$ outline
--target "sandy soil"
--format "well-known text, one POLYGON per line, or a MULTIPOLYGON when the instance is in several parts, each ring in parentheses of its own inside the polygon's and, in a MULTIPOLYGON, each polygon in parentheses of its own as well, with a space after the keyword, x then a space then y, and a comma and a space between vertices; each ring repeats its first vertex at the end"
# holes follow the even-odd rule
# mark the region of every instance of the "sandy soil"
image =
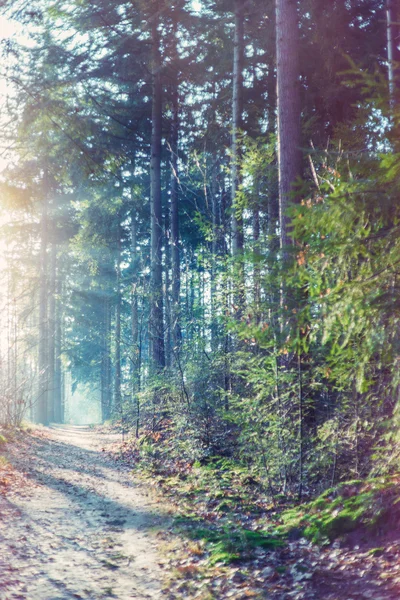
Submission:
POLYGON ((128 468, 117 465, 101 450, 116 439, 83 427, 62 426, 45 430, 42 436, 33 436, 26 452, 21 448, 10 457, 10 461, 27 473, 30 484, 0 498, 0 600, 47 600, 117 598, 121 600, 161 598, 162 571, 157 553, 156 528, 166 527, 166 517, 159 513, 159 508, 146 495, 144 491, 134 485, 128 468))

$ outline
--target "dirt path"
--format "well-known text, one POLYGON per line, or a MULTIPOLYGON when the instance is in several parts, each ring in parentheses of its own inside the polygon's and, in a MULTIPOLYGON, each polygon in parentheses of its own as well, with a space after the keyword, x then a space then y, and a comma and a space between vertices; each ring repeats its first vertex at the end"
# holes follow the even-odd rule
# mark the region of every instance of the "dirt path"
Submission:
POLYGON ((50 600, 116 598, 120 600, 161 598, 162 573, 156 548, 157 542, 154 531, 157 526, 166 526, 166 517, 160 514, 155 504, 133 484, 128 469, 117 465, 102 452, 102 447, 113 441, 113 436, 100 436, 87 428, 66 426, 45 430, 44 436, 31 438, 34 447, 14 453, 9 459, 18 469, 26 471, 31 483, 10 496, 0 497, 0 600, 50 600))

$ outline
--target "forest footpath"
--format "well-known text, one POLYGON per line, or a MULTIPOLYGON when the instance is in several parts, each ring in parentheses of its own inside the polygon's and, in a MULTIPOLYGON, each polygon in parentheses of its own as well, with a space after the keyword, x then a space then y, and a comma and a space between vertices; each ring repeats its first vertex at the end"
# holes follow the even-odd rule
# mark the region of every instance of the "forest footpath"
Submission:
MULTIPOLYGON (((328 544, 318 545, 306 540, 295 530, 280 539, 272 533, 280 521, 280 507, 274 507, 248 477, 220 465, 215 468, 190 465, 183 462, 158 464, 146 472, 135 456, 130 442, 121 443, 120 435, 64 425, 27 432, 17 432, 10 443, 0 443, 0 600, 47 600, 115 598, 122 600, 153 598, 214 600, 251 598, 281 600, 397 600, 400 596, 400 534, 397 527, 371 536, 359 529, 328 544)), ((362 488, 347 485, 342 491, 356 494, 362 488)), ((399 487, 395 480, 391 490, 399 487)))
POLYGON ((100 436, 88 428, 61 426, 55 428, 36 431, 31 435, 20 435, 16 444, 7 444, 0 468, 0 600, 52 600, 114 598, 122 600, 160 598, 163 578, 156 547, 157 542, 154 530, 165 518, 143 492, 135 487, 128 468, 118 465, 105 455, 104 448, 115 436, 100 436))

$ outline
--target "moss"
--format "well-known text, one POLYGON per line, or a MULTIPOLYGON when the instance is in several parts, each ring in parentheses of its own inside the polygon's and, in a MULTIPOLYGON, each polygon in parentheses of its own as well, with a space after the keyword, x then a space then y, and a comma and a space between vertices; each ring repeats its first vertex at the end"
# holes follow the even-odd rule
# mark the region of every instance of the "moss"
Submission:
POLYGON ((7 442, 7 440, 5 436, 1 434, 0 435, 0 446, 6 444, 7 442))
POLYGON ((371 556, 380 556, 384 553, 385 549, 382 547, 376 547, 378 548, 373 548, 367 553, 371 556))
POLYGON ((277 566, 276 569, 275 569, 278 574, 285 574, 288 569, 286 566, 277 566))
POLYGON ((256 531, 247 530, 243 530, 239 531, 239 535, 243 538, 245 544, 250 548, 255 548, 259 547, 265 549, 274 549, 283 545, 282 539, 277 537, 267 536, 264 533, 256 531))
POLYGON ((326 491, 310 503, 287 510, 281 515, 282 525, 276 529, 278 533, 290 536, 291 532, 300 530, 305 537, 315 543, 319 543, 325 540, 332 541, 336 538, 349 533, 360 527, 371 530, 379 528, 389 517, 392 507, 397 503, 398 497, 394 497, 393 492, 396 488, 394 479, 377 478, 364 481, 356 480, 343 483, 326 491))
POLYGON ((229 564, 237 561, 252 553, 255 548, 261 548, 265 550, 272 550, 283 545, 283 540, 278 536, 267 535, 263 532, 248 530, 242 528, 232 529, 225 528, 221 530, 202 527, 193 527, 185 532, 191 539, 204 541, 210 556, 209 561, 211 565, 221 562, 225 564, 229 564))
POLYGON ((240 560, 240 555, 236 553, 230 552, 225 550, 223 544, 217 544, 210 554, 209 563, 210 566, 214 566, 218 563, 231 564, 240 560))

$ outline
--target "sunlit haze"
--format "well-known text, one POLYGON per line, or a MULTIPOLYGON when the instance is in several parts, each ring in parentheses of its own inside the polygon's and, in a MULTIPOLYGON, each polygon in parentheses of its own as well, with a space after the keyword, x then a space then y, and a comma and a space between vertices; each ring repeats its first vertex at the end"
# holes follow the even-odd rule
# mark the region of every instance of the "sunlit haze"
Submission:
POLYGON ((337 600, 400 600, 400 35, 400 0, 0 0, 0 111, 0 600, 183 600, 337 600))

